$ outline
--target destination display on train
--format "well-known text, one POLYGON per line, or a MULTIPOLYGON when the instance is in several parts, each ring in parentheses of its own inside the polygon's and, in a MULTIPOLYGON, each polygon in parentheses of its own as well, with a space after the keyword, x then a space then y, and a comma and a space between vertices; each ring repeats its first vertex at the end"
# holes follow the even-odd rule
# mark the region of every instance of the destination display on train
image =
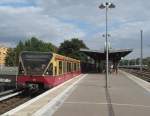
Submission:
POLYGON ((27 59, 25 58, 29 59, 27 58, 32 59, 34 59, 39 58, 37 59, 42 58, 40 59, 45 58, 49 58, 53 56, 50 54, 23 54, 23 58, 27 59))

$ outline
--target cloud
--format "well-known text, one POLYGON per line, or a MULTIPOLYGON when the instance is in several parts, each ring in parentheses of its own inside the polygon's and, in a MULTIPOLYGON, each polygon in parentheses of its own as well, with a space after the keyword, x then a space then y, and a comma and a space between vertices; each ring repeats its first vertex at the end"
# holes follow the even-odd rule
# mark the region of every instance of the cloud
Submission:
POLYGON ((0 7, 0 19, 2 23, 1 22, 0 29, 0 35, 1 33, 0 39, 1 43, 3 41, 7 42, 8 41, 13 42, 17 42, 21 39, 25 39, 29 37, 34 36, 38 37, 46 41, 52 42, 57 45, 61 42, 66 38, 76 37, 80 37, 84 36, 84 32, 78 28, 74 25, 61 22, 56 18, 55 17, 51 17, 45 14, 42 14, 40 8, 30 7, 26 8, 22 8, 4 7, 0 7))
POLYGON ((1 0, 0 3, 16 3, 16 2, 20 3, 24 3, 30 1, 28 0, 1 0))
MULTIPOLYGON (((102 36, 105 32, 105 11, 98 8, 99 4, 106 1, 102 0, 103 1, 96 0, 0 0, 0 22, 1 20, 0 29, 0 43, 6 43, 10 47, 12 43, 14 47, 19 40, 24 40, 29 37, 36 36, 47 42, 51 42, 58 46, 60 42, 64 42, 64 39, 69 39, 73 37, 78 37, 85 41, 89 48, 96 49, 103 49, 105 40, 102 36)), ((135 48, 132 56, 137 57, 139 56, 140 32, 142 28, 144 32, 143 35, 144 55, 149 57, 150 52, 147 44, 150 43, 149 37, 150 27, 150 15, 149 11, 150 3, 148 0, 136 0, 132 1, 128 0, 110 0, 116 5, 116 9, 108 9, 108 33, 112 35, 109 39, 111 43, 113 48, 135 48)))

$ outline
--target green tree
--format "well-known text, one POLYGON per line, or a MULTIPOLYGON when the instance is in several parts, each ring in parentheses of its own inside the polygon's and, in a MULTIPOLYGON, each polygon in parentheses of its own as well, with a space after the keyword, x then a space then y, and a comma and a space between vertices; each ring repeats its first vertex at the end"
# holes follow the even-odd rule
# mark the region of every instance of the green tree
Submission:
POLYGON ((71 39, 69 42, 69 40, 65 40, 62 44, 61 42, 60 46, 58 50, 58 53, 69 57, 75 58, 80 60, 84 60, 88 57, 84 54, 82 53, 80 53, 80 49, 83 48, 84 48, 88 49, 84 42, 83 41, 78 39, 79 38, 75 38, 71 39))
POLYGON ((51 52, 49 51, 53 52, 57 52, 57 47, 50 43, 43 42, 43 41, 36 38, 37 37, 32 37, 31 39, 24 41, 25 42, 19 41, 19 42, 15 48, 11 49, 8 50, 8 53, 6 57, 6 65, 11 66, 17 66, 19 61, 19 55, 21 51, 36 51, 47 52, 51 52))
POLYGON ((9 48, 7 52, 7 57, 6 55, 5 61, 7 66, 15 66, 16 60, 16 56, 15 58, 16 55, 13 48, 9 48))

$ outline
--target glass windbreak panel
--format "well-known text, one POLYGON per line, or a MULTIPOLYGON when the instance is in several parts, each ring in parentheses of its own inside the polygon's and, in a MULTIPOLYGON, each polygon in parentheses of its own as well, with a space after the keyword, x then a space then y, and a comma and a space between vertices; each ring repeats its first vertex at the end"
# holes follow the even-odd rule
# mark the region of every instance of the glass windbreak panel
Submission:
POLYGON ((46 68, 52 57, 52 54, 50 53, 34 52, 23 52, 21 55, 22 60, 25 68, 26 70, 27 75, 42 75, 44 72, 46 68))

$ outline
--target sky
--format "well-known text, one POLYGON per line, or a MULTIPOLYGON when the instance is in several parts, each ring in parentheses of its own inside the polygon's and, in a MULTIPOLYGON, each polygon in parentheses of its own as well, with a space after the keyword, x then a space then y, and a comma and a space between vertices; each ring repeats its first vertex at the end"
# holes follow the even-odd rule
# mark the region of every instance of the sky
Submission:
MULTIPOLYGON (((15 47, 19 40, 23 41, 33 36, 37 37, 46 42, 50 42, 57 46, 59 46, 64 40, 68 40, 72 38, 78 38, 84 41, 90 49, 99 50, 104 48, 105 38, 101 35, 105 34, 105 9, 99 9, 98 6, 102 3, 107 2, 104 0, 0 0, 0 45, 8 47, 15 47)), ((140 56, 140 30, 143 30, 143 39, 144 57, 150 56, 150 14, 149 10, 150 6, 150 0, 133 0, 135 1, 127 0, 109 0, 107 1, 115 4, 116 8, 108 10, 108 32, 111 36, 108 38, 111 45, 113 49, 127 49, 131 48, 134 51, 126 58, 136 58, 140 56)))

